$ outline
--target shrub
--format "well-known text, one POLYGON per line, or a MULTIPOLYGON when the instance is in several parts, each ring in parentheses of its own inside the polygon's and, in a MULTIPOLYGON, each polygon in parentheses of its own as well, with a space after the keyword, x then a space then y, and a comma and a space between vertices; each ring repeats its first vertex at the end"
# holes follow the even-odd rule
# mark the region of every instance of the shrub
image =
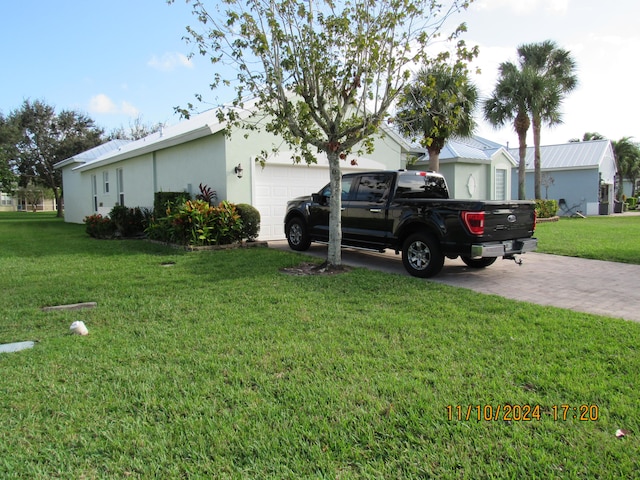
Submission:
POLYGON ((538 218, 549 218, 555 216, 558 210, 558 202, 555 200, 545 200, 539 199, 535 201, 535 205, 536 213, 538 218))
POLYGON ((116 228, 115 223, 108 217, 104 217, 100 214, 95 214, 85 217, 83 220, 86 225, 86 231, 91 237, 103 239, 106 238, 113 238, 116 228))
POLYGON ((201 184, 200 182, 199 187, 200 193, 196 195, 196 200, 202 200, 206 202, 212 206, 217 202, 217 192, 206 185, 201 184))
POLYGON ((211 206, 203 200, 188 201, 167 217, 156 219, 146 230, 147 235, 152 239, 174 243, 194 246, 228 244, 242 240, 242 220, 234 205, 227 202, 222 202, 217 206, 211 206))
POLYGON ((144 234, 150 215, 149 210, 138 207, 130 208, 123 206, 116 205, 112 209, 109 216, 114 224, 119 236, 126 237, 134 237, 144 234))
POLYGON ((260 220, 261 220, 259 211, 251 205, 247 204, 238 204, 236 207, 242 220, 242 238, 253 242, 258 236, 260 228, 260 220))
POLYGON ((154 197, 154 215, 156 219, 171 215, 170 212, 176 208, 178 208, 187 201, 190 200, 190 195, 186 192, 155 192, 154 197))
POLYGON ((637 198, 633 197, 630 197, 626 199, 626 202, 628 206, 628 210, 635 210, 637 206, 637 198))

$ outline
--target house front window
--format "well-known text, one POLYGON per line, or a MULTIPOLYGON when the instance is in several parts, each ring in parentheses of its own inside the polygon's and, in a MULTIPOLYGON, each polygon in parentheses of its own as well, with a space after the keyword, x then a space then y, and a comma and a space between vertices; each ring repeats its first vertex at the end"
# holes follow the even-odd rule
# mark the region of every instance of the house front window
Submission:
POLYGON ((7 194, 3 193, 0 193, 0 205, 5 206, 11 206, 13 205, 13 201, 12 197, 7 194))
POLYGON ((495 174, 495 200, 506 200, 506 189, 507 169, 496 169, 495 174))
POLYGON ((92 175, 91 178, 92 200, 94 213, 98 212, 98 207, 97 186, 97 179, 96 175, 92 175))
POLYGON ((106 171, 104 172, 103 173, 103 190, 105 194, 109 194, 110 189, 109 178, 109 173, 110 172, 106 171))
POLYGON ((118 204, 122 206, 124 206, 125 205, 124 200, 124 190, 123 173, 123 169, 121 168, 116 170, 117 191, 118 193, 118 204))

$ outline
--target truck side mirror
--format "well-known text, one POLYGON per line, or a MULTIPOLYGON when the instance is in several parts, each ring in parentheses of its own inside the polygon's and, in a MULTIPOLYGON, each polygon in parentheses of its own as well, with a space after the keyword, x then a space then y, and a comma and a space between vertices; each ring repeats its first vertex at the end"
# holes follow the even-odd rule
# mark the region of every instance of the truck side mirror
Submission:
POLYGON ((326 204, 326 197, 320 193, 313 193, 312 195, 312 199, 313 203, 316 203, 322 205, 326 204))

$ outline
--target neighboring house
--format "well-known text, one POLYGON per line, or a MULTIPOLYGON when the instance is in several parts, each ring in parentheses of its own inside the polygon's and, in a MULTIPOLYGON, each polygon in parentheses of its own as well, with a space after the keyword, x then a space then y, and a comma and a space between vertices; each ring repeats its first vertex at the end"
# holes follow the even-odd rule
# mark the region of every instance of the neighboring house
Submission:
POLYGON ((640 179, 635 180, 635 185, 629 179, 624 179, 623 184, 623 189, 622 193, 628 197, 634 196, 634 192, 637 198, 640 194, 640 179))
POLYGON ((0 192, 0 212, 5 211, 15 211, 17 208, 17 201, 13 196, 3 192, 0 192))
MULTIPOLYGON (((542 180, 541 193, 545 198, 558 200, 561 204, 558 215, 567 215, 580 211, 583 215, 613 214, 614 205, 616 165, 610 140, 593 140, 540 147, 542 180)), ((526 154, 526 198, 534 198, 534 147, 528 147, 526 154)), ((517 168, 512 171, 512 194, 517 198, 518 182, 517 168)), ((518 149, 509 149, 513 157, 518 159, 518 149)))
MULTIPOLYGON (((32 211, 34 207, 29 198, 25 197, 24 193, 19 190, 16 194, 12 195, 2 192, 0 192, 0 212, 15 211, 32 211)), ((41 195, 36 203, 35 207, 36 211, 54 211, 57 209, 55 199, 46 197, 42 192, 41 195)))
MULTIPOLYGON (((325 155, 318 155, 317 165, 293 164, 291 151, 284 151, 269 157, 263 168, 257 160, 261 152, 285 145, 282 139, 266 132, 234 130, 230 137, 225 135, 224 125, 219 122, 215 111, 209 111, 136 141, 117 143, 111 142, 58 163, 55 168, 62 169, 65 206, 65 222, 82 223, 85 217, 94 213, 107 214, 117 204, 133 207, 153 207, 155 191, 184 191, 194 195, 198 193, 200 183, 216 191, 218 200, 226 200, 233 203, 249 203, 258 209, 261 215, 260 239, 265 240, 284 238, 283 221, 287 200, 317 191, 330 181, 328 163, 325 155)), ((371 155, 361 156, 349 155, 342 165, 343 171, 390 169, 404 168, 409 146, 399 135, 385 127, 375 139, 375 150, 371 155)))
MULTIPOLYGON (((496 143, 480 137, 475 136, 468 138, 460 138, 449 140, 440 153, 440 172, 445 177, 452 197, 459 199, 494 200, 510 200, 512 193, 512 171, 516 165, 516 161, 506 148, 496 143)), ((428 168, 429 161, 424 149, 416 148, 413 152, 420 154, 419 160, 408 168, 412 169, 424 169, 428 168)))

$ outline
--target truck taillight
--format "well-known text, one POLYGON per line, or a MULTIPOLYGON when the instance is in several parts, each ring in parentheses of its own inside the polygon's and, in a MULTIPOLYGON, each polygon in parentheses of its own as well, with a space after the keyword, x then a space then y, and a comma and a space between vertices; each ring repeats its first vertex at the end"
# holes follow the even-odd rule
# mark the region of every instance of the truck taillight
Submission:
POLYGON ((471 234, 478 235, 484 235, 484 227, 485 213, 484 211, 478 212, 462 211, 462 218, 466 227, 471 234))

